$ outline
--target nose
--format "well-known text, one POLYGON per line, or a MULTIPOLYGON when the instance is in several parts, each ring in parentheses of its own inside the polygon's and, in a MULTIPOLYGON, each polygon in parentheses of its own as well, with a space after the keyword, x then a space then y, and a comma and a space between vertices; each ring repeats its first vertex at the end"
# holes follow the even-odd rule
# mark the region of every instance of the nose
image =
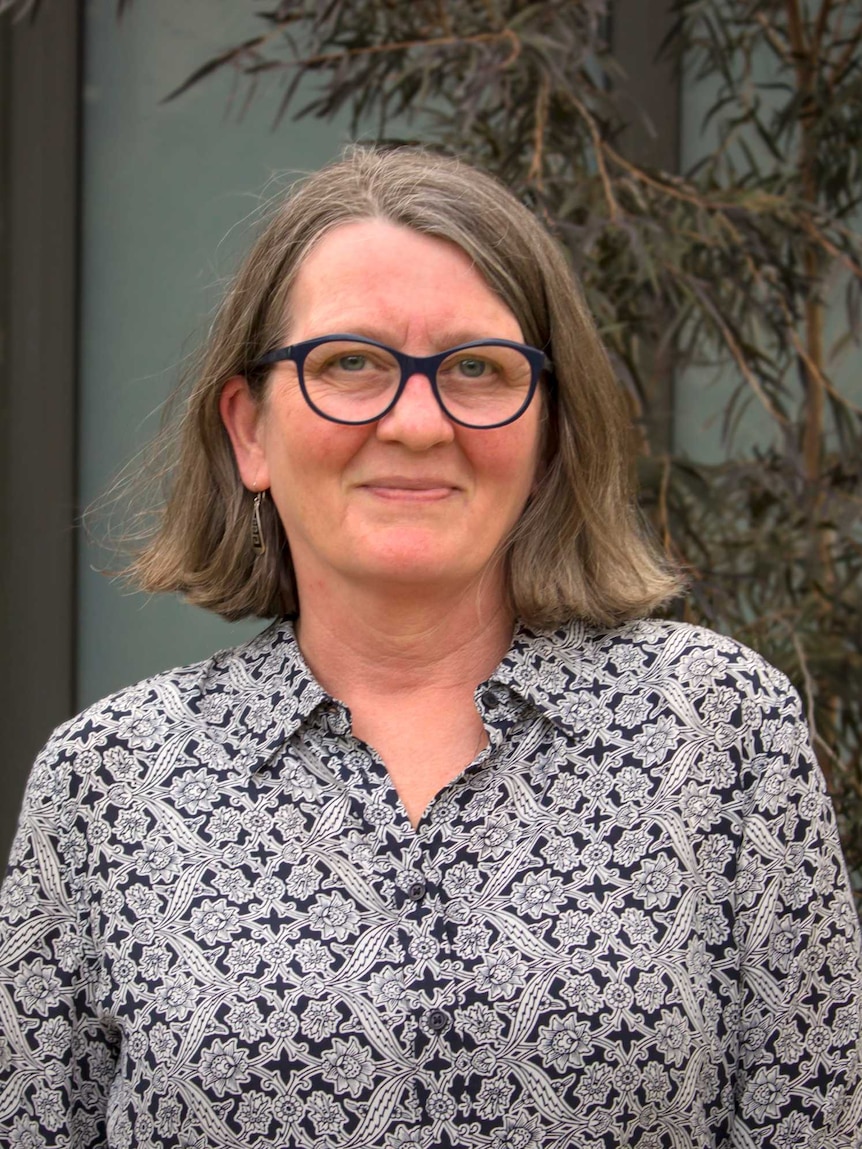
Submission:
POLYGON ((384 441, 400 441, 414 450, 427 450, 436 445, 452 441, 454 437, 454 426, 440 406, 428 377, 417 373, 408 378, 395 406, 377 424, 377 436, 384 441))

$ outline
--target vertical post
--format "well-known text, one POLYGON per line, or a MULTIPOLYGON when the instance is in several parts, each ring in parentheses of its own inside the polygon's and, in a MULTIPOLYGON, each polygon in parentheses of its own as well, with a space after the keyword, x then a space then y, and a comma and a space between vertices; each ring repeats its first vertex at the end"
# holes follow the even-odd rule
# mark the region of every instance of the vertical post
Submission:
MULTIPOLYGON (((611 29, 611 46, 614 56, 626 74, 620 85, 625 107, 630 110, 630 123, 619 144, 628 158, 647 167, 678 172, 680 159, 680 59, 672 49, 659 55, 674 23, 670 0, 612 0, 611 29)), ((667 455, 673 448, 673 372, 669 357, 659 346, 644 349, 648 378, 647 438, 656 454, 667 455)))
POLYGON ((56 724, 70 715, 74 696, 75 616, 75 485, 80 52, 82 9, 77 1, 43 4, 35 20, 0 20, 0 431, 0 658, 3 670, 4 733, 3 764, 0 774, 0 869, 4 863, 16 820, 21 793, 34 754, 56 724))

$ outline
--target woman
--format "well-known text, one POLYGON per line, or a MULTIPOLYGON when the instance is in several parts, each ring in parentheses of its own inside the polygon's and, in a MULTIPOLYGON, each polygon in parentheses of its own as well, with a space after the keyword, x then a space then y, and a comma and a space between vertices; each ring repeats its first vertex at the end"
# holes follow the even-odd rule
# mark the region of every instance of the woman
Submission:
POLYGON ((35 766, 4 892, 0 987, 4 1032, 0 1131, 9 1146, 515 1147, 846 1147, 859 1145, 860 937, 834 824, 793 690, 781 675, 729 639, 675 623, 635 621, 676 591, 676 583, 640 532, 628 483, 628 429, 610 370, 562 256, 527 211, 492 180, 454 161, 410 151, 359 151, 308 180, 275 214, 236 279, 214 328, 188 408, 173 497, 136 573, 146 589, 178 591, 231 619, 256 614, 279 619, 251 643, 123 690, 58 730, 35 766))

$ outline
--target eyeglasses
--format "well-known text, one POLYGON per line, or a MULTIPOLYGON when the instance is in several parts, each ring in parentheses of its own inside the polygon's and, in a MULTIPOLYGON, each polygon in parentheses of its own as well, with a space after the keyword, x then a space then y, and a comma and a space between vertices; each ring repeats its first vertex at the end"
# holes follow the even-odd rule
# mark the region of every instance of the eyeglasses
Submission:
POLYGON ((427 357, 412 357, 373 340, 348 334, 334 334, 302 342, 267 353, 255 364, 255 368, 289 359, 295 364, 302 393, 309 406, 324 419, 352 426, 374 422, 384 417, 398 401, 409 378, 418 373, 426 377, 443 412, 452 421, 468 428, 489 429, 504 426, 520 417, 531 402, 542 372, 554 370, 551 362, 542 350, 505 339, 468 342, 427 357))

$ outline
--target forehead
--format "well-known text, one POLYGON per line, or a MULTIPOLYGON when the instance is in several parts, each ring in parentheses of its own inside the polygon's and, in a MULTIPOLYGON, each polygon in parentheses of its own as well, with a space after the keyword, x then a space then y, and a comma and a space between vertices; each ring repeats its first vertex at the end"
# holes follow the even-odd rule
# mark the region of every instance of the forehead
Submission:
POLYGON ((288 320, 292 340, 340 330, 360 333, 358 325, 380 324, 411 329, 435 325, 450 328, 461 320, 471 329, 478 323, 483 328, 478 334, 497 334, 503 337, 520 338, 520 328, 506 303, 493 291, 469 255, 449 240, 427 235, 379 218, 344 223, 326 233, 302 261, 288 296, 288 320))
POLYGON ((342 281, 352 287, 358 281, 374 287, 416 271, 431 281, 442 275, 458 287, 463 284, 491 291, 472 258, 460 247, 450 240, 426 234, 384 219, 372 218, 344 223, 328 230, 319 237, 300 264, 294 280, 294 290, 310 291, 324 277, 327 281, 327 289, 337 288, 342 281))

